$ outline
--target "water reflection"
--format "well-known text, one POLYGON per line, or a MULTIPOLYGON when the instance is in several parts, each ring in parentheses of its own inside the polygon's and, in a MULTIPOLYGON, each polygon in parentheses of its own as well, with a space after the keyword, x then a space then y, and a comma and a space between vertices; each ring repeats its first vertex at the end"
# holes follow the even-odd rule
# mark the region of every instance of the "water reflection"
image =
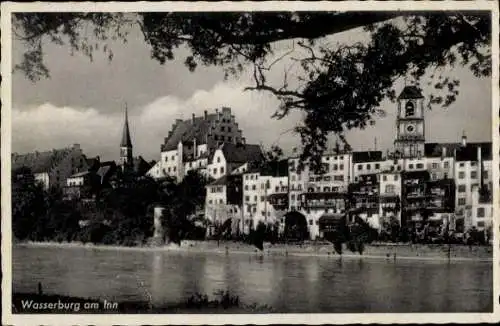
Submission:
POLYGON ((241 301, 248 304, 255 303, 271 305, 277 312, 470 312, 490 311, 492 307, 492 264, 475 262, 444 262, 343 259, 336 257, 276 257, 265 255, 227 255, 111 250, 43 248, 15 247, 13 251, 13 290, 21 292, 35 292, 38 281, 42 282, 46 293, 55 293, 83 297, 98 297, 116 300, 151 300, 156 304, 178 303, 195 293, 211 295, 218 290, 228 290, 233 295, 238 295, 241 301))

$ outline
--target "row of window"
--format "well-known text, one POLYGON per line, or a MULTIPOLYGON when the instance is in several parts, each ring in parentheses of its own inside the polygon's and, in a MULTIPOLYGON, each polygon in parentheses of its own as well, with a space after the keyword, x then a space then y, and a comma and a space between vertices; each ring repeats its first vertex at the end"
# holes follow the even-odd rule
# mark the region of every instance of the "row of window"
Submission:
MULTIPOLYGON (((479 176, 477 176, 477 171, 471 171, 470 173, 470 177, 471 179, 475 179, 479 176)), ((464 171, 460 171, 458 174, 458 178, 460 179, 464 179, 465 177, 465 173, 464 171)), ((489 172, 485 171, 483 173, 483 179, 488 179, 488 173, 489 172)))
MULTIPOLYGON (((394 175, 393 179, 394 181, 398 181, 399 179, 399 175, 394 175)), ((388 181, 388 177, 387 175, 383 175, 382 179, 384 180, 382 181, 388 181)))
MULTIPOLYGON (((174 161, 175 161, 175 156, 178 154, 175 154, 171 156, 171 160, 174 161)), ((168 156, 165 156, 165 162, 168 162, 168 156)))
POLYGON ((223 204, 223 199, 219 199, 218 201, 216 200, 209 200, 208 203, 211 204, 215 204, 220 203, 218 204, 223 204))
MULTIPOLYGON (((316 176, 318 177, 311 176, 310 179, 311 182, 326 181, 331 181, 333 177, 329 176, 316 176)), ((334 181, 344 181, 344 175, 334 175, 333 178, 334 181)), ((292 181, 294 181, 293 179, 292 181)))
MULTIPOLYGON (((462 193, 465 192, 466 192, 467 186, 465 185, 459 185, 458 188, 458 192, 462 193)), ((473 191, 474 186, 478 186, 474 184, 475 185, 471 185, 470 188, 471 190, 469 191, 473 191)))
POLYGON ((343 160, 344 158, 344 156, 342 155, 338 156, 327 156, 326 155, 325 160, 329 161, 331 157, 332 158, 334 159, 332 160, 343 160))
MULTIPOLYGON (((175 166, 173 167, 168 167, 167 169, 168 173, 175 172, 176 172, 176 168, 175 166)), ((165 170, 165 169, 163 169, 163 171, 166 175, 165 170)))
MULTIPOLYGON (((380 165, 379 163, 375 163, 374 166, 375 170, 376 170, 380 169, 380 165)), ((358 164, 357 167, 358 170, 363 170, 363 164, 358 164)), ((371 170, 371 164, 366 164, 366 170, 371 170)))
POLYGON ((217 141, 223 141, 232 142, 233 140, 234 139, 230 136, 219 135, 215 134, 214 136, 214 140, 217 141))
POLYGON ((249 174, 245 175, 245 180, 255 180, 253 179, 257 180, 258 178, 258 174, 249 174))
MULTIPOLYGON (((330 187, 326 186, 324 187, 323 188, 323 192, 338 192, 340 188, 338 187, 330 187)), ((315 192, 321 192, 321 187, 317 187, 315 188, 313 187, 309 187, 308 190, 308 192, 312 193, 315 192)))
MULTIPOLYGON (((224 125, 220 127, 220 131, 223 132, 225 132, 226 131, 226 127, 224 125)), ((227 126, 227 133, 228 131, 229 133, 232 132, 232 128, 229 126, 227 126)))
MULTIPOLYGON (((224 167, 221 167, 219 168, 220 174, 224 174, 224 167)), ((213 168, 213 174, 216 175, 217 173, 217 168, 213 168)))

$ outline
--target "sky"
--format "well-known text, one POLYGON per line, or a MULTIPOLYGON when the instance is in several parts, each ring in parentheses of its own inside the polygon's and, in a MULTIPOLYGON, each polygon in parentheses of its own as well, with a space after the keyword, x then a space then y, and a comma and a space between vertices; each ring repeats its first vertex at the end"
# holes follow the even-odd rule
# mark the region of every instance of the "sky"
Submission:
MULTIPOLYGON (((213 111, 218 107, 230 106, 248 143, 263 144, 265 148, 276 143, 288 153, 300 144, 300 137, 289 131, 301 121, 301 113, 295 112, 281 120, 270 118, 280 103, 271 94, 244 90, 245 86, 252 86, 251 74, 246 70, 240 77, 226 80, 221 67, 199 67, 193 72, 189 72, 182 62, 188 52, 182 48, 176 52, 176 59, 162 65, 150 58, 150 50, 136 30, 132 30, 128 44, 112 43, 114 58, 110 63, 103 54, 96 53, 93 61, 80 54, 70 55, 69 48, 48 43, 44 43, 45 59, 51 77, 33 83, 20 73, 14 73, 12 80, 12 152, 22 153, 66 147, 78 142, 87 156, 99 155, 102 159, 117 160, 123 125, 125 102, 128 108, 131 133, 135 156, 141 155, 148 160, 157 160, 160 156, 160 146, 177 118, 189 119, 193 113, 200 116, 204 110, 213 111)), ((446 73, 461 80, 460 93, 455 103, 446 109, 437 106, 426 112, 426 142, 458 142, 464 130, 469 141, 491 141, 491 80, 475 78, 466 67, 458 67, 446 73)), ((375 148, 385 151, 392 148, 395 135, 396 104, 389 101, 383 101, 380 106, 387 114, 376 119, 375 125, 364 130, 349 131, 347 138, 354 150, 371 150, 375 148)), ((357 29, 331 36, 323 41, 333 46, 337 43, 350 43, 366 39, 366 34, 357 29)), ((281 82, 283 69, 291 62, 283 61, 274 67, 268 77, 271 82, 281 82)), ((13 39, 13 64, 19 62, 23 53, 23 44, 13 39)), ((292 40, 275 44, 276 56, 293 46, 292 40)), ((399 93, 402 89, 405 81, 401 80, 394 85, 399 93)), ((423 87, 424 97, 432 90, 423 87)))

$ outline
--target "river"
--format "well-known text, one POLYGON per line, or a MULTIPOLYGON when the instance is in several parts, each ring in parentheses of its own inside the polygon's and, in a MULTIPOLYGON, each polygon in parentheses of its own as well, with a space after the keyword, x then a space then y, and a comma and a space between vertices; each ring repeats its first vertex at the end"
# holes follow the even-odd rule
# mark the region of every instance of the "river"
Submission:
POLYGON ((460 262, 376 259, 340 259, 336 257, 297 257, 261 256, 250 254, 235 254, 197 253, 162 251, 141 251, 112 249, 21 246, 13 246, 13 292, 36 292, 38 281, 43 284, 44 293, 89 298, 98 298, 117 301, 151 300, 154 305, 167 305, 182 302, 195 293, 212 295, 216 290, 229 290, 231 294, 238 295, 241 302, 247 304, 255 303, 272 307, 274 312, 285 313, 434 312, 491 312, 493 308, 493 270, 491 262, 460 262))

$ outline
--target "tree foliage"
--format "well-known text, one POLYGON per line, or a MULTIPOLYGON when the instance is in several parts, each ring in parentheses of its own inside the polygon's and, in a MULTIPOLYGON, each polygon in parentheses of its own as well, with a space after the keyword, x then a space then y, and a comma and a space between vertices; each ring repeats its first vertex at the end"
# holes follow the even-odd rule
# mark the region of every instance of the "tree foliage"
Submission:
POLYGON ((206 179, 197 173, 191 171, 180 184, 170 180, 157 181, 149 177, 127 178, 126 182, 119 182, 116 188, 100 190, 101 196, 89 202, 64 198, 61 190, 56 188, 46 190, 37 182, 29 169, 22 168, 12 171, 12 225, 14 237, 20 240, 49 241, 76 241, 133 246, 146 244, 147 240, 153 235, 153 208, 157 205, 167 207, 164 218, 167 239, 178 244, 184 238, 201 236, 191 217, 204 204, 206 179))
POLYGON ((252 70, 255 84, 246 89, 273 93, 281 102, 273 117, 279 119, 296 110, 304 113, 304 119, 295 131, 300 134, 303 145, 302 162, 309 160, 312 168, 320 169, 321 155, 326 148, 328 136, 334 133, 346 145, 345 132, 354 128, 362 128, 375 123, 376 116, 385 113, 378 107, 384 98, 395 99, 394 82, 400 78, 410 76, 418 82, 424 79, 435 88, 435 94, 430 95, 429 103, 450 106, 458 94, 459 81, 444 73, 444 68, 459 65, 466 66, 478 77, 489 76, 491 72, 491 18, 488 12, 459 11, 445 12, 260 12, 184 13, 177 12, 124 14, 118 13, 14 13, 13 23, 15 35, 27 46, 22 62, 16 67, 33 80, 49 76, 49 72, 43 61, 43 47, 45 39, 58 44, 69 44, 72 51, 80 51, 92 59, 95 51, 104 51, 110 59, 114 56, 109 44, 110 40, 127 41, 131 28, 139 28, 146 44, 150 46, 152 58, 162 64, 175 58, 175 51, 180 48, 189 48, 189 55, 183 59, 189 71, 194 71, 199 65, 224 67, 225 76, 237 76, 247 68, 252 70), (327 36, 361 27, 368 34, 368 41, 333 45, 324 42, 327 36), (285 73, 282 84, 274 85, 268 80, 269 73, 275 64, 286 58, 293 64, 294 74, 285 73), (293 42, 293 50, 282 55, 275 51, 274 44, 281 41, 293 42))

